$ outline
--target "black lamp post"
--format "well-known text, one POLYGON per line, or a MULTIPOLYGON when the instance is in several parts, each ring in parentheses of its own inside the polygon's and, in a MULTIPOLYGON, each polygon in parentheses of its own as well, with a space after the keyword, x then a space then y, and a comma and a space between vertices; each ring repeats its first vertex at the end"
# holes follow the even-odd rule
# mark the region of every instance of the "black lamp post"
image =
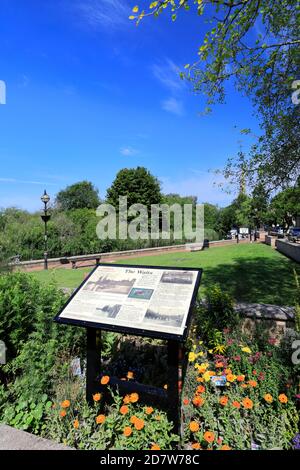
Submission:
POLYGON ((44 214, 40 216, 44 222, 44 269, 47 270, 48 268, 48 240, 47 227, 47 223, 50 219, 51 216, 49 215, 47 205, 50 200, 50 198, 46 191, 47 190, 44 190, 44 194, 42 195, 41 199, 44 204, 44 214))

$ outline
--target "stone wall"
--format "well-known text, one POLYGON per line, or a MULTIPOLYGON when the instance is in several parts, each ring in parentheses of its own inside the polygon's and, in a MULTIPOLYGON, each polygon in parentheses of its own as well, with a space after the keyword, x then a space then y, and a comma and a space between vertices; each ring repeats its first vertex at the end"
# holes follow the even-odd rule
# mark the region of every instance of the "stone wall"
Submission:
POLYGON ((265 244, 266 244, 275 248, 276 244, 276 242, 277 238, 269 235, 265 235, 265 244))
POLYGON ((300 243, 293 243, 286 240, 279 240, 279 238, 276 242, 276 246, 277 250, 292 259, 299 263, 300 261, 300 243))

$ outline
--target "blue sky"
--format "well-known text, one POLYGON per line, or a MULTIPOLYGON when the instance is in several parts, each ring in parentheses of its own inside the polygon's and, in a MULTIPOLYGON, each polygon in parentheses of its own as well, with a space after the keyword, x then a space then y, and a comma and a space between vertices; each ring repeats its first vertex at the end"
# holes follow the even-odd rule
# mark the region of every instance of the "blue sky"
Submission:
MULTIPOLYGON (((166 192, 197 195, 200 202, 206 201, 226 205, 234 195, 228 195, 212 185, 218 179, 208 170, 222 167, 228 157, 236 154, 241 138, 234 126, 250 127, 257 132, 258 126, 250 102, 234 90, 233 84, 228 84, 227 104, 216 106, 210 116, 201 116, 205 103, 203 97, 193 94, 188 86, 178 78, 178 70, 197 58, 196 51, 204 31, 203 21, 191 13, 183 12, 175 23, 166 15, 158 20, 149 18, 137 27, 127 18, 134 3, 124 0, 1 0, 0 59, 0 79, 6 82, 6 104, 0 106, 0 207, 16 206, 36 211, 41 206, 39 198, 45 187, 51 196, 67 185, 83 179, 90 180, 98 187, 102 198, 119 169, 126 167, 145 166, 162 182, 162 189, 166 192)), ((243 145, 246 151, 252 140, 248 139, 243 145)))

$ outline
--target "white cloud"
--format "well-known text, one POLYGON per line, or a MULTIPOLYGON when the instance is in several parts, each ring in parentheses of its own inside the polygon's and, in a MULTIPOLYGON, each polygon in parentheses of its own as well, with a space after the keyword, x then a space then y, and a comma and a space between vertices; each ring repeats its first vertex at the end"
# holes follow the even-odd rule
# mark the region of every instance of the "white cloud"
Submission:
POLYGON ((91 26, 95 28, 118 29, 130 24, 128 17, 130 13, 130 9, 129 6, 125 0, 80 0, 76 5, 86 22, 91 26))
POLYGON ((167 58, 164 63, 156 64, 152 65, 151 69, 153 74, 155 78, 171 92, 177 92, 181 90, 185 87, 185 84, 179 75, 180 69, 172 60, 167 58))
POLYGON ((174 114, 178 116, 182 116, 184 114, 184 110, 183 103, 179 100, 173 97, 170 97, 162 102, 162 109, 166 111, 174 114))
POLYGON ((120 149, 120 153, 124 156, 134 156, 138 154, 139 152, 138 150, 129 146, 125 147, 123 147, 120 149))
POLYGON ((12 178, 4 178, 0 177, 0 182, 6 183, 19 184, 36 185, 40 185, 45 186, 43 185, 49 186, 47 185, 53 186, 57 186, 57 184, 48 182, 35 181, 29 180, 23 180, 12 178))
POLYGON ((168 177, 160 177, 159 179, 162 183, 162 189, 164 193, 175 193, 184 196, 192 195, 198 197, 198 203, 208 202, 222 206, 229 205, 235 195, 225 193, 218 185, 225 182, 224 178, 220 175, 216 175, 208 172, 199 172, 199 176, 193 176, 181 179, 173 180, 168 177))

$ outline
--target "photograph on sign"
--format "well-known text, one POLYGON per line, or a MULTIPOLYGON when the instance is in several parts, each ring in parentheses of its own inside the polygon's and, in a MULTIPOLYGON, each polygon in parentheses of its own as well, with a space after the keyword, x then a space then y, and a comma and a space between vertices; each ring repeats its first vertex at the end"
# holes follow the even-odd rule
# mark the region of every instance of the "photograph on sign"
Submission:
POLYGON ((116 331, 119 327, 163 333, 170 335, 182 336, 185 330, 192 300, 199 285, 200 270, 193 270, 150 267, 114 265, 99 265, 71 298, 56 319, 62 322, 67 321, 86 322, 106 327, 112 326, 116 331))

